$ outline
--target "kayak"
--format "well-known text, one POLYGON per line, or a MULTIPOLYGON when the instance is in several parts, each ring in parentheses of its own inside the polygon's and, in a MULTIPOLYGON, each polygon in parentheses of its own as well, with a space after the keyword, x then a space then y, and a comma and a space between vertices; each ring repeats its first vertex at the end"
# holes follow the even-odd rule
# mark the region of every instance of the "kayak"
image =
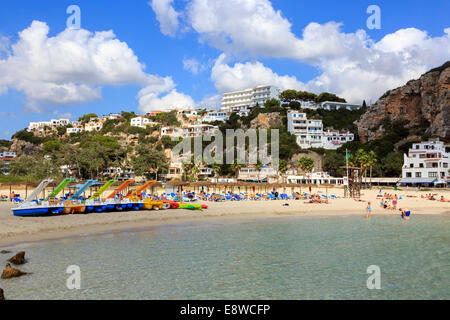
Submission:
POLYGON ((162 201, 165 205, 168 204, 169 204, 169 208, 171 209, 175 209, 179 208, 180 204, 174 201, 168 200, 161 200, 161 203, 162 201))
POLYGON ((195 204, 181 203, 180 202, 179 207, 180 209, 197 210, 203 210, 202 205, 195 204))

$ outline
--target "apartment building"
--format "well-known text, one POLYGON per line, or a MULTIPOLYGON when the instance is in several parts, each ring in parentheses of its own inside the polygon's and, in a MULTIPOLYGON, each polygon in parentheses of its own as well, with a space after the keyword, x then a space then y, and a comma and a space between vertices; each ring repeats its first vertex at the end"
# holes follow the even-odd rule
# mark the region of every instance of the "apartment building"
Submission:
POLYGON ((296 135, 298 145, 303 148, 309 148, 313 147, 318 148, 322 146, 323 128, 322 120, 313 120, 307 119, 306 113, 290 111, 287 115, 288 121, 288 131, 292 134, 296 135))
POLYGON ((404 163, 402 169, 402 178, 399 183, 407 185, 409 184, 416 185, 427 185, 448 184, 450 181, 450 146, 446 145, 441 141, 432 139, 426 142, 415 143, 409 150, 408 154, 404 154, 404 163))
POLYGON ((339 131, 324 131, 322 120, 308 119, 306 113, 293 111, 289 111, 287 115, 288 121, 288 131, 292 134, 296 135, 297 144, 302 148, 306 149, 309 148, 315 148, 336 149, 346 143, 354 140, 354 134, 349 132, 340 133, 339 131))
POLYGON ((237 91, 224 93, 222 100, 222 107, 223 111, 234 112, 238 112, 243 109, 249 109, 253 107, 257 104, 263 106, 266 101, 274 98, 278 99, 280 91, 277 87, 269 85, 262 85, 261 86, 257 86, 248 89, 237 91))

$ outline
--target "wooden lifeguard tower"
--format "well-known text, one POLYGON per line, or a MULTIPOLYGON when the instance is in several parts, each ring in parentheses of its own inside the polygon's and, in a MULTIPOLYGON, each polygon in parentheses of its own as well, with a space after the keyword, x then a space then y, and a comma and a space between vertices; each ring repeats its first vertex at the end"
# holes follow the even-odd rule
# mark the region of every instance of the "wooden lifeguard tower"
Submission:
POLYGON ((340 168, 347 170, 347 174, 348 178, 347 185, 345 186, 344 195, 345 198, 349 197, 350 198, 360 198, 361 193, 362 179, 362 172, 361 168, 357 167, 354 167, 344 166, 340 168))

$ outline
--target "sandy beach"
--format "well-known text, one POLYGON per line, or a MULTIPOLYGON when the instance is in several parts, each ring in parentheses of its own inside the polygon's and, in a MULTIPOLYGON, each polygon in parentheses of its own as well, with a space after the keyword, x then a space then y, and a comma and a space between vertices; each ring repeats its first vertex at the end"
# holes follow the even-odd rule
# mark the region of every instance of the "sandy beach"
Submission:
MULTIPOLYGON (((271 200, 249 201, 205 202, 210 208, 202 211, 176 210, 154 211, 114 212, 56 216, 50 217, 13 217, 10 208, 14 205, 9 202, 0 202, 0 245, 4 246, 26 242, 119 230, 135 228, 141 228, 208 219, 250 219, 259 218, 325 215, 334 216, 359 215, 364 218, 367 201, 372 202, 372 215, 389 215, 400 218, 399 210, 388 210, 380 207, 380 199, 376 199, 380 189, 374 188, 370 190, 363 190, 360 202, 352 199, 332 199, 329 204, 308 204, 301 200, 271 200)), ((382 190, 402 197, 398 204, 398 208, 406 208, 412 211, 412 219, 415 214, 440 215, 450 215, 450 202, 442 202, 423 199, 419 196, 430 193, 430 191, 396 191, 392 190, 382 190)), ((344 191, 339 188, 328 188, 327 193, 342 196, 344 191)), ((450 199, 450 191, 436 190, 431 192, 450 199)), ((314 187, 312 191, 325 193, 325 188, 314 187)))

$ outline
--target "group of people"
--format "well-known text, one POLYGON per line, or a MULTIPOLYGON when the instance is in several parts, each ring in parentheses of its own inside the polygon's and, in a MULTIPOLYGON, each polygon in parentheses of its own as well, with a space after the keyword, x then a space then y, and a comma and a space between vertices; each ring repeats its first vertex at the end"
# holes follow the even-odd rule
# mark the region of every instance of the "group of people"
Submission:
POLYGON ((316 193, 317 194, 313 194, 307 195, 307 197, 306 198, 310 200, 305 202, 303 203, 328 203, 328 199, 326 197, 323 201, 320 195, 316 193))
POLYGON ((380 207, 385 209, 389 209, 396 210, 397 208, 398 198, 397 194, 392 195, 392 194, 385 193, 382 198, 381 202, 380 203, 380 207))
POLYGON ((430 194, 422 195, 421 196, 422 199, 433 200, 437 200, 441 202, 450 202, 450 200, 447 200, 443 197, 445 196, 441 196, 439 200, 436 198, 439 198, 438 194, 436 194, 428 193, 430 194))

